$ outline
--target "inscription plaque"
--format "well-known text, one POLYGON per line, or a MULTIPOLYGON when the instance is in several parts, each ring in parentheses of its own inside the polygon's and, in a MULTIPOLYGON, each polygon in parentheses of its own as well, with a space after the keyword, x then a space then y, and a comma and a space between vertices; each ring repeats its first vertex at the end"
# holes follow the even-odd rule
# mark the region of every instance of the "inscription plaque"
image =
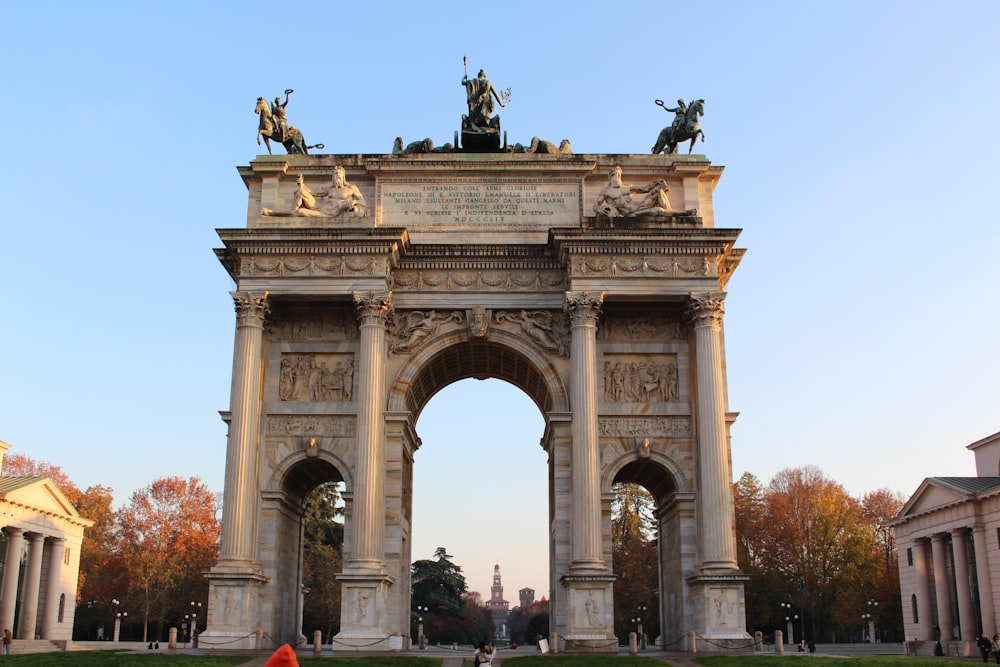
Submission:
POLYGON ((582 215, 581 200, 582 182, 578 179, 480 178, 450 178, 446 179, 379 179, 377 189, 377 224, 438 227, 490 226, 554 226, 579 224, 582 215))

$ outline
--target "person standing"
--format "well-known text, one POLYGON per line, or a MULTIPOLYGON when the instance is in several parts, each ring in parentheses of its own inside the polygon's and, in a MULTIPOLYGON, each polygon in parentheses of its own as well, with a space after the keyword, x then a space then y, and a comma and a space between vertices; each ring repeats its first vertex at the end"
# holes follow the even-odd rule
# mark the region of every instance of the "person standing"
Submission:
POLYGON ((12 633, 10 629, 5 628, 3 636, 3 649, 5 655, 10 655, 11 646, 12 642, 12 633))
POLYGON ((980 651, 984 663, 988 662, 991 647, 991 643, 986 634, 982 634, 977 641, 977 645, 980 651))
POLYGON ((1000 665, 1000 634, 994 634, 994 635, 991 641, 991 649, 997 664, 1000 665))
POLYGON ((475 655, 474 664, 478 667, 492 667, 492 661, 497 653, 494 645, 481 642, 478 650, 475 655))

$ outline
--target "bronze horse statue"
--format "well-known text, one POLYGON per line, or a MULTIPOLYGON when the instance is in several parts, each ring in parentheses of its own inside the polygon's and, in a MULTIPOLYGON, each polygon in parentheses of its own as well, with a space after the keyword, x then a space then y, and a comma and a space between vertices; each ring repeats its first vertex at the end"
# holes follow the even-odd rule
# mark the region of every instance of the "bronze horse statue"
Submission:
MULTIPOLYGON (((700 135, 703 142, 705 137, 700 127, 699 117, 704 115, 704 99, 693 100, 687 107, 684 118, 684 122, 677 127, 673 125, 666 127, 661 131, 655 144, 652 149, 653 155, 662 152, 666 154, 672 154, 676 152, 678 144, 690 139, 689 154, 693 151, 694 144, 700 135)), ((656 100, 657 105, 666 108, 661 100, 656 100)))
POLYGON ((280 128, 273 121, 271 110, 267 102, 263 97, 259 97, 254 112, 259 115, 259 123, 257 137, 257 142, 260 146, 262 137, 268 149, 268 153, 272 154, 270 142, 272 139, 281 143, 289 154, 308 154, 308 148, 321 148, 323 145, 306 146, 304 138, 300 131, 294 127, 289 125, 283 135, 280 128))

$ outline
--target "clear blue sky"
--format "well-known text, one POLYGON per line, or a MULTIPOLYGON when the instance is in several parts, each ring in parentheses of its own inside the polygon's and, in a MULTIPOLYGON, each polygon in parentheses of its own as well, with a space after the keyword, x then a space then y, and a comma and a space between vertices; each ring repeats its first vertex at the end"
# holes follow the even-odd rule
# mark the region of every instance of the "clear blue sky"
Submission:
MULTIPOLYGON (((501 116, 511 142, 569 139, 577 153, 646 153, 669 118, 652 100, 706 99, 704 155, 726 169, 715 195, 717 225, 744 229, 740 245, 750 250, 728 287, 726 330, 731 409, 742 413, 732 432, 734 477, 748 470, 766 482, 781 468, 815 464, 855 495, 883 487, 909 495, 925 476, 975 474, 967 444, 999 430, 996 260, 1000 93, 998 84, 1000 4, 993 2, 655 2, 360 3, 46 2, 0 4, 0 54, 8 106, 0 168, 0 282, 4 296, 0 344, 0 438, 22 453, 59 464, 78 485, 109 484, 120 502, 161 475, 199 475, 217 492, 223 489, 225 429, 216 412, 228 407, 234 321, 230 280, 211 252, 220 245, 214 229, 245 225, 246 191, 235 170, 256 156, 254 101, 294 87, 288 120, 330 153, 388 153, 394 137, 450 142, 464 107, 462 56, 514 96, 501 116)), ((540 416, 527 398, 497 381, 469 381, 435 396, 417 426, 424 443, 416 458, 414 558, 429 558, 437 546, 447 546, 475 589, 487 596, 494 562, 501 562, 508 601, 525 585, 547 595, 546 480, 540 416), (476 451, 459 450, 477 432, 476 451)))

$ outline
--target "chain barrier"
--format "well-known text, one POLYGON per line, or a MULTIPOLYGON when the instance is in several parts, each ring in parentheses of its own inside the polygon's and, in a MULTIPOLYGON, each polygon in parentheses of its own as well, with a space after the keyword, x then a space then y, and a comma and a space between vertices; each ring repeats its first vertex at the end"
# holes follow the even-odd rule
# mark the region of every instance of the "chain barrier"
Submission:
POLYGON ((256 638, 256 633, 252 633, 234 638, 224 641, 213 641, 213 638, 205 638, 200 635, 198 637, 199 647, 203 644, 213 647, 226 645, 245 640, 252 637, 256 638))

